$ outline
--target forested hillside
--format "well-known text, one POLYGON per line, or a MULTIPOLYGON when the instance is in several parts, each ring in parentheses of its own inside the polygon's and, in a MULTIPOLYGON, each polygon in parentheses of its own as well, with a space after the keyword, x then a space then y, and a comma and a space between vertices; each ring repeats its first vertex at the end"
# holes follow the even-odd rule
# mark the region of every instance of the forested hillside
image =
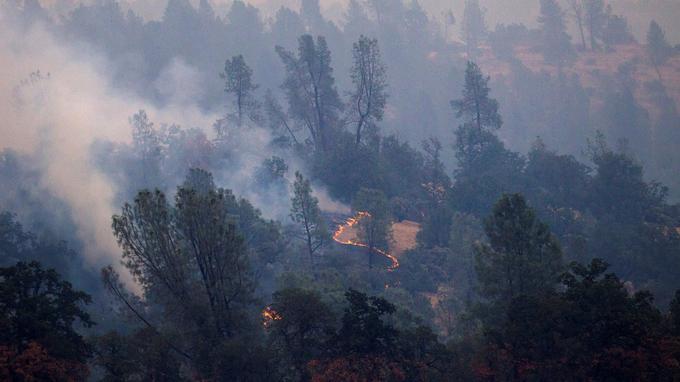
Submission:
POLYGON ((0 379, 11 381, 523 381, 564 380, 617 381, 676 381, 680 374, 680 46, 652 19, 643 40, 634 33, 626 15, 642 6, 597 0, 535 0, 536 21, 489 24, 488 15, 503 12, 500 5, 472 0, 456 2, 450 12, 434 14, 417 1, 351 0, 342 5, 342 20, 324 13, 318 0, 283 5, 274 12, 238 0, 221 3, 169 0, 160 18, 142 18, 139 3, 13 0, 0 4, 0 232, 0 379))

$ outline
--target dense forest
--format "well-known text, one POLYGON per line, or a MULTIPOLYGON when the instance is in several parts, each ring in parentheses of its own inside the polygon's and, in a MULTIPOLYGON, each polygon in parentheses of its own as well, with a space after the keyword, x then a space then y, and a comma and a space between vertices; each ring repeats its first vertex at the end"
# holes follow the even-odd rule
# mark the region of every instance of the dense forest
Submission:
MULTIPOLYGON (((491 27, 487 15, 501 12, 497 1, 459 0, 439 14, 416 0, 348 0, 329 17, 318 0, 292 1, 266 11, 244 1, 168 0, 157 19, 138 14, 144 2, 7 0, 0 3, 0 260, 0 380, 15 381, 680 381, 680 47, 660 22, 648 18, 641 36, 627 19, 634 6, 605 0, 534 0, 538 16, 529 24, 507 18, 491 27)), ((680 19, 680 9, 664 0, 639 5, 662 20, 680 19)))

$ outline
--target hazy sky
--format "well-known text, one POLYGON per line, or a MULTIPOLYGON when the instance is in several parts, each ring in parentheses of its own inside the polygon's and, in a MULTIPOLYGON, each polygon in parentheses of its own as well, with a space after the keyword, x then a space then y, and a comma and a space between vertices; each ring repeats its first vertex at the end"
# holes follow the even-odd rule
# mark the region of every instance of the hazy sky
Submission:
MULTIPOLYGON (((623 14, 628 18, 633 31, 639 40, 643 40, 648 26, 651 19, 656 19, 662 26, 673 44, 680 43, 680 24, 676 22, 680 17, 680 0, 609 0, 608 4, 612 5, 615 13, 623 14)), ((529 26, 534 25, 538 11, 539 0, 480 0, 481 5, 487 9, 487 23, 491 29, 498 23, 523 23, 529 26)), ((118 0, 123 6, 132 8, 137 13, 148 19, 157 18, 161 16, 168 0, 118 0)), ((420 4, 426 9, 431 16, 441 19, 443 11, 451 9, 459 20, 462 15, 462 11, 465 0, 419 0, 420 4)), ((244 0, 261 8, 264 18, 273 15, 279 7, 284 6, 294 9, 299 9, 300 0, 244 0)), ((329 18, 337 22, 342 23, 344 8, 348 0, 320 0, 323 12, 329 18)), ((40 0, 42 4, 49 6, 59 14, 64 15, 77 4, 83 2, 88 3, 98 0, 40 0)), ((233 0, 210 0, 218 14, 225 14, 233 0)), ((200 0, 188 0, 196 5, 200 0)))

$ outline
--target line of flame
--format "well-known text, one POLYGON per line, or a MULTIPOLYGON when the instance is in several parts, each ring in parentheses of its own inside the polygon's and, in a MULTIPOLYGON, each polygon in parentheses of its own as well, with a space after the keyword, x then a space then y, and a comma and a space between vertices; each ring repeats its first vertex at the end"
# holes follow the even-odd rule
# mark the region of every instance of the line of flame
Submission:
MULTIPOLYGON (((365 248, 369 248, 367 244, 352 240, 342 240, 340 237, 346 230, 358 224, 360 220, 371 216, 369 212, 361 211, 354 216, 347 219, 345 224, 339 225, 333 236, 333 240, 338 243, 345 245, 348 245, 365 248)), ((373 251, 378 254, 385 257, 391 261, 391 265, 389 266, 388 271, 393 271, 399 267, 399 262, 396 257, 387 252, 373 247, 373 251)))

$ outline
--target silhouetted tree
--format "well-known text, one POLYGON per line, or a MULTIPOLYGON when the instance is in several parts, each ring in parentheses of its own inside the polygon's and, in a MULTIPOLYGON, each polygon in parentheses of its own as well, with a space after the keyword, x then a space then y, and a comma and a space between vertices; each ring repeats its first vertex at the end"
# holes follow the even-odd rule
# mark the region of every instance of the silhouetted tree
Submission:
POLYGON ((292 367, 295 371, 296 376, 301 380, 308 380, 308 375, 307 363, 313 359, 324 355, 327 350, 326 346, 335 334, 335 318, 330 307, 323 302, 318 292, 299 289, 284 289, 274 293, 270 310, 276 314, 268 328, 271 342, 278 352, 279 361, 282 367, 292 367))
POLYGON ((323 152, 329 149, 330 140, 337 128, 338 113, 343 107, 336 89, 331 66, 331 56, 324 37, 318 36, 315 42, 311 35, 303 35, 298 39, 299 44, 297 56, 281 47, 275 48, 286 68, 286 78, 282 86, 287 98, 290 117, 308 130, 310 138, 315 148, 323 152))
POLYGON ((647 35, 647 44, 646 48, 649 59, 656 71, 660 81, 662 80, 659 67, 665 63, 672 54, 672 48, 666 39, 664 32, 656 21, 651 21, 647 35))
POLYGON ((362 131, 367 127, 375 128, 374 124, 378 121, 382 120, 387 97, 386 90, 387 85, 385 67, 382 61, 377 39, 371 39, 362 35, 353 45, 353 65, 351 71, 351 77, 354 88, 351 94, 348 109, 351 114, 352 122, 356 123, 356 141, 357 145, 361 143, 362 131))
POLYGON ((312 195, 312 190, 309 180, 305 179, 300 172, 296 172, 293 187, 293 197, 291 200, 291 219, 300 226, 302 233, 300 237, 305 242, 311 263, 313 264, 314 258, 314 254, 328 241, 329 235, 326 225, 322 217, 318 204, 318 199, 312 195))
POLYGON ((517 194, 503 196, 495 206, 493 212, 484 223, 488 244, 482 243, 476 248, 476 267, 482 296, 496 303, 505 302, 522 295, 533 296, 548 292, 557 285, 562 269, 562 254, 560 246, 546 224, 539 221, 522 196, 517 194))
POLYGON ((571 39, 566 30, 563 11, 557 0, 540 0, 540 14, 538 21, 541 27, 541 47, 544 58, 546 62, 558 67, 558 72, 563 66, 572 62, 576 56, 571 45, 571 39))
POLYGON ((39 263, 34 261, 29 263, 19 262, 13 266, 0 268, 0 378, 7 380, 80 380, 86 377, 88 371, 85 363, 91 355, 91 349, 77 329, 81 325, 86 328, 95 325, 89 315, 83 308, 92 301, 88 294, 73 289, 70 283, 62 280, 60 275, 53 269, 43 269, 39 263))
POLYGON ((390 231, 390 220, 389 203, 385 195, 381 190, 362 188, 356 194, 352 203, 352 207, 356 211, 364 212, 368 214, 361 219, 359 223, 359 236, 367 246, 368 257, 369 261, 369 268, 373 268, 373 258, 375 249, 386 248, 389 239, 390 231))
POLYGON ((478 0, 466 0, 464 10, 463 21, 461 25, 462 29, 462 36, 466 46, 467 52, 468 60, 472 60, 476 58, 479 45, 484 38, 487 32, 487 30, 484 18, 484 12, 481 7, 478 0))
POLYGON ((225 91, 233 96, 233 100, 236 111, 236 124, 240 127, 243 123, 244 117, 247 116, 252 120, 257 120, 260 106, 252 93, 259 87, 252 82, 252 69, 246 63, 242 55, 237 55, 226 61, 224 71, 221 76, 225 81, 225 91))
POLYGON ((583 0, 583 6, 585 22, 585 26, 589 33, 590 45, 591 50, 595 50, 599 48, 598 40, 601 39, 607 17, 604 0, 583 0))

